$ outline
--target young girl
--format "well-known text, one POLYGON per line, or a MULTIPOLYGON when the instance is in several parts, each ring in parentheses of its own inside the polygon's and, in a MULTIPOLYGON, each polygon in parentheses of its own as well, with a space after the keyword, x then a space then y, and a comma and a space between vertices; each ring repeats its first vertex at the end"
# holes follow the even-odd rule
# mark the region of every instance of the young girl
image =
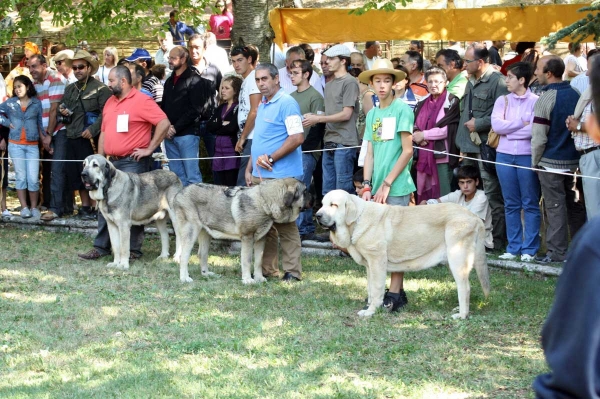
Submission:
POLYGON ((37 99, 35 87, 30 79, 22 74, 14 79, 12 97, 0 105, 0 124, 10 127, 8 149, 9 155, 13 159, 16 178, 17 195, 21 206, 21 218, 40 217, 40 212, 37 208, 39 191, 39 154, 38 143, 42 136, 42 109, 41 102, 37 99), (26 191, 29 190, 29 197, 31 205, 31 211, 27 206, 26 191))
POLYGON ((212 168, 215 175, 215 183, 226 186, 235 186, 236 184, 240 161, 235 150, 239 130, 237 121, 238 113, 238 97, 243 80, 235 76, 228 76, 222 80, 220 92, 221 98, 221 103, 215 112, 213 119, 208 123, 207 128, 209 132, 216 135, 215 150, 215 158, 213 161, 212 168), (237 158, 220 158, 222 157, 235 157, 237 158))

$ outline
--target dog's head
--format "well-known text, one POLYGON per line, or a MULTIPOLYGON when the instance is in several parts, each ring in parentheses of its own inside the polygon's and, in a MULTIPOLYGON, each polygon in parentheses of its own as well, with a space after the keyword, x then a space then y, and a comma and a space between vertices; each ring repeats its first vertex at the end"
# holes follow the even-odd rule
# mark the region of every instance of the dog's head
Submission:
POLYGON ((112 179, 116 173, 116 168, 107 159, 100 155, 91 155, 86 158, 83 163, 83 169, 81 173, 81 178, 87 191, 93 192, 92 199, 101 200, 106 197, 106 193, 111 184, 112 179))
POLYGON ((322 202, 322 206, 316 214, 316 217, 319 224, 335 233, 340 226, 345 226, 350 225, 358 219, 359 211, 355 202, 361 200, 343 190, 333 190, 324 196, 322 202))
POLYGON ((296 220, 300 213, 312 205, 312 197, 303 183, 295 178, 286 178, 267 181, 260 185, 263 198, 267 199, 270 203, 271 214, 275 222, 280 223, 288 223, 296 220))

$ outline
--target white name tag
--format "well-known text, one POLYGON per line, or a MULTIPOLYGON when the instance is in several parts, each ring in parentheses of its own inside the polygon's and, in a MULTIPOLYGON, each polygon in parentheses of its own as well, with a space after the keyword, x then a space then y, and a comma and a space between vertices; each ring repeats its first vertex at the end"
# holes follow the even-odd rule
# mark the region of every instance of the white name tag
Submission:
POLYGON ((128 132, 128 123, 129 115, 127 114, 119 114, 117 120, 117 125, 116 129, 117 133, 128 132))
POLYGON ((305 132, 304 131, 302 124, 302 120, 300 115, 291 115, 286 118, 285 121, 286 128, 288 135, 292 135, 297 134, 305 132))
POLYGON ((382 132, 381 139, 384 140, 390 140, 394 139, 396 127, 396 118, 394 117, 387 117, 382 119, 382 132))

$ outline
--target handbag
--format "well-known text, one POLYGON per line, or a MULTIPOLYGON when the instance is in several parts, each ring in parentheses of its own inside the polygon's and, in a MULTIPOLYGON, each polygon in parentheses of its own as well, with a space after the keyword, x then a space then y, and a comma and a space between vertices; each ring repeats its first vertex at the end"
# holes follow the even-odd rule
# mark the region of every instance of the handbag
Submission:
POLYGON ((83 103, 81 99, 81 95, 79 95, 78 98, 80 102, 82 108, 84 112, 84 130, 85 130, 90 126, 96 122, 100 114, 96 112, 86 111, 83 103))
MULTIPOLYGON (((499 144, 500 139, 500 135, 497 134, 492 128, 489 133, 488 136, 487 145, 492 148, 497 148, 499 144)), ((506 117, 506 113, 508 105, 508 100, 506 94, 504 97, 505 100, 504 115, 503 119, 507 118, 506 117)))
MULTIPOLYGON (((480 156, 481 160, 495 162, 496 160, 496 149, 490 146, 486 143, 480 143, 480 156)), ((484 170, 489 173, 495 176, 497 175, 495 163, 482 162, 484 170)))

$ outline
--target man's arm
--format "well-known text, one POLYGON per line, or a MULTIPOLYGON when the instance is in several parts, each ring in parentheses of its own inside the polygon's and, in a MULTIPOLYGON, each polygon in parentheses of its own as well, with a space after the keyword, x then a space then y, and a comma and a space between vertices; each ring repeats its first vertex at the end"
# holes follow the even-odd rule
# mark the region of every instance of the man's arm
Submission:
POLYGON ((242 153, 244 144, 247 138, 250 133, 254 129, 257 112, 258 107, 260 103, 262 96, 260 93, 250 94, 250 105, 251 107, 242 132, 240 138, 236 144, 235 151, 242 153))
POLYGON ((99 137, 97 150, 99 155, 106 156, 105 152, 104 151, 104 132, 101 131, 99 137))
POLYGON ((163 118, 156 126, 155 131, 151 141, 147 148, 136 148, 132 153, 131 157, 138 161, 142 158, 149 156, 153 153, 155 149, 159 146, 166 136, 168 130, 170 126, 170 122, 168 118, 163 118))
POLYGON ((534 107, 534 117, 532 129, 531 149, 532 151, 532 166, 537 166, 544 152, 547 141, 547 137, 550 126, 550 118, 551 112, 554 107, 556 95, 556 91, 550 91, 545 93, 539 98, 534 107))
POLYGON ((350 120, 354 111, 354 107, 344 107, 341 112, 331 115, 322 115, 308 114, 304 115, 304 125, 311 126, 318 123, 329 123, 344 122, 350 120))

